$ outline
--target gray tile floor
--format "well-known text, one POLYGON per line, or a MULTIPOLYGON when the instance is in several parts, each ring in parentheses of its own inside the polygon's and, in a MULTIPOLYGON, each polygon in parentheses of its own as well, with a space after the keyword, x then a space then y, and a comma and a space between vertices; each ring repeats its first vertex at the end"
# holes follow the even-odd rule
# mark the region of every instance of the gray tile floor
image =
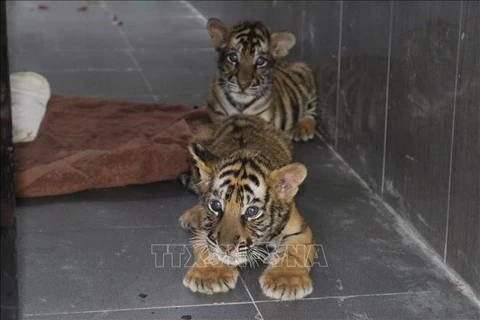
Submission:
MULTIPOLYGON (((291 302, 280 302, 267 299, 259 290, 258 277, 263 268, 242 271, 236 291, 207 297, 190 292, 181 284, 186 267, 175 267, 168 261, 161 267, 161 247, 154 244, 188 244, 189 235, 176 222, 182 212, 196 202, 196 198, 174 182, 87 191, 70 195, 19 200, 17 209, 20 301, 21 319, 480 319, 480 310, 452 282, 443 268, 423 252, 420 246, 402 231, 395 219, 349 171, 324 143, 318 139, 295 147, 296 159, 308 165, 309 175, 298 196, 298 207, 313 229, 319 250, 313 271, 314 291, 306 300, 291 302)), ((15 1, 8 4, 8 27, 11 71, 33 71, 43 73, 51 83, 53 93, 109 97, 145 101, 199 105, 203 103, 208 79, 215 65, 213 52, 205 28, 205 18, 184 2, 123 1, 102 3, 88 1, 88 10, 82 13, 75 10, 85 2, 51 2, 47 11, 38 11, 36 3, 15 1), (125 23, 121 28, 110 25, 113 12, 125 23)), ((217 12, 221 6, 212 6, 212 12, 217 12)), ((202 12, 208 11, 208 6, 202 4, 202 12)))

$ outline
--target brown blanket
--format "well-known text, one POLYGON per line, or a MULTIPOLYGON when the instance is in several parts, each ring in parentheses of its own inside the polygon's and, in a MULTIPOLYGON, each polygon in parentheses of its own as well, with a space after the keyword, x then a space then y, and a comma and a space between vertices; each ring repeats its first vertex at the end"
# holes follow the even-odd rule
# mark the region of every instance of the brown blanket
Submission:
POLYGON ((16 178, 15 179, 17 197, 29 197, 64 194, 95 188, 113 187, 175 179, 176 175, 187 168, 187 157, 186 142, 196 127, 209 121, 204 108, 195 109, 186 106, 138 103, 132 102, 89 98, 52 96, 37 137, 33 142, 15 145, 16 178))

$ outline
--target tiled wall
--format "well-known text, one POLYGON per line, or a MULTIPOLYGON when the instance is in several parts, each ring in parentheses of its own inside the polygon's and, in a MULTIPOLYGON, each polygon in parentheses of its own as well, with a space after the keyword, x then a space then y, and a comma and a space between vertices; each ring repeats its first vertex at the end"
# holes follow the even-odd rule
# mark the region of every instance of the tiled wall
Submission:
POLYGON ((303 59, 317 69, 319 93, 322 102, 319 111, 322 131, 327 139, 358 173, 393 207, 411 221, 432 245, 473 287, 480 295, 480 49, 480 2, 470 1, 253 1, 224 3, 192 2, 201 13, 204 6, 218 6, 218 17, 231 24, 241 18, 256 18, 264 20, 271 29, 290 29, 297 34, 297 45, 289 59, 303 59))

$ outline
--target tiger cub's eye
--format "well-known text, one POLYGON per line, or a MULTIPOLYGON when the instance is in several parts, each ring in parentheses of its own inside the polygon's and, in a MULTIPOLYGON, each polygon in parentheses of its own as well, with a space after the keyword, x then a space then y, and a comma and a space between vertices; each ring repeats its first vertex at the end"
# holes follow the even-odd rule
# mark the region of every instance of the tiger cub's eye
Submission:
POLYGON ((249 206, 245 212, 245 217, 249 218, 253 218, 257 217, 257 216, 259 212, 259 208, 255 206, 251 206, 250 208, 249 206))
POLYGON ((220 201, 216 200, 212 200, 210 203, 210 209, 216 213, 217 213, 221 212, 222 208, 222 205, 220 201))
POLYGON ((263 57, 258 57, 256 61, 256 65, 259 67, 262 67, 266 65, 267 64, 267 60, 263 57))
POLYGON ((229 61, 233 63, 237 63, 238 61, 238 55, 235 53, 231 53, 227 56, 229 61))

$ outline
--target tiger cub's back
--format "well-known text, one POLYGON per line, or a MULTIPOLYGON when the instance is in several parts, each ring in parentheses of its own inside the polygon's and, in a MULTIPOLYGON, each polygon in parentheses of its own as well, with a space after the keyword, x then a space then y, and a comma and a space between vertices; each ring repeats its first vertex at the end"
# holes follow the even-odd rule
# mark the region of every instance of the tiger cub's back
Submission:
MULTIPOLYGON (((285 133, 258 117, 247 115, 234 115, 225 119, 218 126, 208 125, 201 128, 191 139, 188 145, 192 146, 198 144, 207 152, 211 154, 211 158, 222 158, 240 155, 249 159, 259 158, 273 168, 280 167, 291 163, 293 146, 291 140, 285 133)), ((197 186, 199 180, 198 171, 194 162, 190 159, 190 172, 181 174, 179 178, 181 184, 198 194, 199 190, 197 186)))

